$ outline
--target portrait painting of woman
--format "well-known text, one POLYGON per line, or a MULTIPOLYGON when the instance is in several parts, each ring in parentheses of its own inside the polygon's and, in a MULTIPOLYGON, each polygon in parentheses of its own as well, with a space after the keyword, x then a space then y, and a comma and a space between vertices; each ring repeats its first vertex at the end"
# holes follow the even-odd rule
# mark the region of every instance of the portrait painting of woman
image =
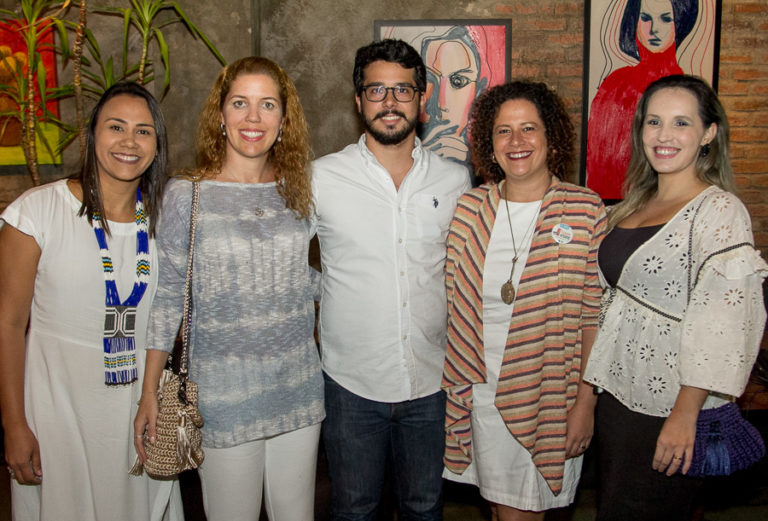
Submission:
POLYGON ((590 55, 588 97, 591 102, 588 112, 586 174, 586 185, 606 199, 621 199, 625 173, 631 153, 630 132, 632 117, 641 94, 650 83, 662 77, 684 72, 709 79, 716 77, 712 56, 715 39, 717 0, 609 0, 591 2, 591 18, 593 26, 590 36, 592 42, 590 55))

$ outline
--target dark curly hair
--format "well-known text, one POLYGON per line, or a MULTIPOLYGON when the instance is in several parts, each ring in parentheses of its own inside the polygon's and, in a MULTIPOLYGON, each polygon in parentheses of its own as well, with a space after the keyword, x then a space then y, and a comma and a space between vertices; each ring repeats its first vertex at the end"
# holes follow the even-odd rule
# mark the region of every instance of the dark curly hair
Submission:
POLYGON ((544 124, 547 143, 547 167, 550 173, 561 179, 565 179, 573 163, 575 134, 573 125, 560 98, 544 82, 516 81, 494 87, 483 92, 474 102, 470 117, 470 125, 472 159, 476 174, 487 182, 497 183, 505 179, 505 173, 493 159, 493 128, 501 105, 507 101, 518 99, 524 99, 531 102, 536 108, 539 116, 544 124))

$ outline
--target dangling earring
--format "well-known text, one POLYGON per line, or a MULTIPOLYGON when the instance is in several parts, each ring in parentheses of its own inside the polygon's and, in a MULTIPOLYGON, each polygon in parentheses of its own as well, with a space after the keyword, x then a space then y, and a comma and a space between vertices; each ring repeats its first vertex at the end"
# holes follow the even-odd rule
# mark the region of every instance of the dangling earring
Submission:
POLYGON ((706 157, 709 153, 711 149, 710 143, 703 144, 705 145, 700 146, 700 150, 699 155, 701 157, 706 157))
POLYGON ((276 140, 277 142, 281 142, 282 140, 282 125, 279 130, 279 132, 276 140))
POLYGON ((220 123, 220 128, 222 136, 226 137, 227 136, 226 129, 225 125, 222 123, 220 123))

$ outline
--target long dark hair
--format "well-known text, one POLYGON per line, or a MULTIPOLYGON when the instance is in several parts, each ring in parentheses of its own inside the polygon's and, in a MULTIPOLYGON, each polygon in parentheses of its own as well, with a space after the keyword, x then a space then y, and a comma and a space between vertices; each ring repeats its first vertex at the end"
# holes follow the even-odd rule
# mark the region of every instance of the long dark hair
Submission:
MULTIPOLYGON (((163 191, 168 177, 167 170, 167 134, 163 115, 159 103, 144 87, 134 82, 120 82, 107 89, 91 112, 88 126, 86 130, 86 148, 78 174, 71 177, 80 182, 83 194, 83 200, 78 216, 86 216, 90 224, 95 213, 104 216, 104 209, 97 163, 95 136, 96 125, 101 110, 108 101, 119 95, 128 95, 143 99, 146 103, 152 117, 156 136, 156 156, 140 179, 140 187, 146 214, 148 218, 149 235, 153 237, 161 203, 163 191)), ((107 219, 102 219, 101 223, 106 235, 110 233, 107 219)))

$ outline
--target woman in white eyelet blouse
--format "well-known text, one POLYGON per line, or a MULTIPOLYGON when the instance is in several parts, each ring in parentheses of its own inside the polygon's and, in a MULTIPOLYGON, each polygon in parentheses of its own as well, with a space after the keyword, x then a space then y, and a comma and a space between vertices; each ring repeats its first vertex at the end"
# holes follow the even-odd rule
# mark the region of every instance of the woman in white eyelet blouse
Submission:
POLYGON ((734 193, 733 175, 728 155, 728 123, 718 97, 705 82, 687 75, 668 76, 651 84, 638 104, 632 131, 633 154, 628 171, 626 197, 609 215, 610 232, 598 251, 604 291, 599 329, 583 379, 604 391, 598 400, 596 426, 600 480, 598 521, 617 519, 687 519, 701 480, 685 476, 691 466, 698 411, 723 405, 743 392, 759 348, 766 317, 761 288, 768 266, 754 247, 749 212, 734 193))

